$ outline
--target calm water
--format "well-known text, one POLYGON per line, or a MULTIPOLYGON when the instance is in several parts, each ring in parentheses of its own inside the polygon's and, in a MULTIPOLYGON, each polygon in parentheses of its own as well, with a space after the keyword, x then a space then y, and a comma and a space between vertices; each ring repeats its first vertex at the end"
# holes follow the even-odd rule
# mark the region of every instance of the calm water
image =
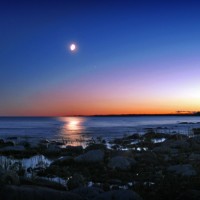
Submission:
POLYGON ((73 141, 83 138, 91 138, 102 137, 106 139, 111 139, 115 137, 120 137, 126 134, 140 133, 144 133, 146 128, 155 128, 162 127, 159 132, 179 132, 187 134, 194 127, 200 127, 200 117, 198 116, 179 117, 175 116, 165 116, 159 117, 153 116, 148 116, 144 117, 140 116, 141 117, 68 117, 46 118, 31 117, 27 118, 23 117, 18 118, 16 117, 0 118, 0 137, 7 137, 14 136, 32 138, 62 139, 61 138, 73 141), (181 122, 189 122, 195 124, 178 124, 181 122))

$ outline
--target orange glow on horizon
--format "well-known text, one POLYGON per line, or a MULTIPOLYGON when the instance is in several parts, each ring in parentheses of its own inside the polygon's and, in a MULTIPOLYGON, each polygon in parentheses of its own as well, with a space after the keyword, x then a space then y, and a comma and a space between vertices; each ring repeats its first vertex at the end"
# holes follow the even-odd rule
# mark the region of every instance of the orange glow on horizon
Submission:
MULTIPOLYGON (((30 97, 28 103, 22 103, 21 106, 15 107, 8 107, 5 113, 9 116, 62 116, 85 115, 108 115, 115 114, 113 115, 126 114, 177 114, 177 111, 200 111, 200 104, 199 106, 200 99, 200 95, 191 95, 184 98, 183 94, 171 97, 167 95, 161 98, 157 95, 153 96, 145 95, 139 95, 135 97, 130 95, 126 97, 126 95, 120 95, 116 96, 113 94, 107 93, 102 96, 100 95, 85 93, 72 93, 69 97, 63 92, 56 91, 43 94, 38 94, 33 97, 30 97)), ((77 121, 73 121, 69 123, 68 122, 68 126, 75 127, 79 125, 77 121)))

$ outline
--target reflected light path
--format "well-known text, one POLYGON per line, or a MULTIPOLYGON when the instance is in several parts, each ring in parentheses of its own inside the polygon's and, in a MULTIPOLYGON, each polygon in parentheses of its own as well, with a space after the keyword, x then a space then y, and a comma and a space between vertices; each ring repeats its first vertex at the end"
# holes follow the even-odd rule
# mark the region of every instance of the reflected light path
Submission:
POLYGON ((84 134, 83 134, 85 129, 84 124, 84 123, 86 120, 85 118, 81 117, 60 117, 59 120, 64 123, 63 124, 60 131, 60 135, 63 139, 67 140, 68 145, 71 145, 76 146, 81 144, 84 139, 84 134))

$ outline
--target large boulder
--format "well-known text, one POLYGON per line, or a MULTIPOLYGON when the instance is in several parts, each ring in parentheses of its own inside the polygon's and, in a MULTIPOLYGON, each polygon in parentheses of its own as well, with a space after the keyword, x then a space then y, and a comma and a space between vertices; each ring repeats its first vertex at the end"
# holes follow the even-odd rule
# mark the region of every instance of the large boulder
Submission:
POLYGON ((167 170, 167 171, 172 172, 173 172, 178 175, 186 176, 190 177, 188 176, 195 176, 197 174, 196 170, 191 166, 193 165, 188 164, 184 164, 182 165, 173 165, 168 167, 167 170))
POLYGON ((134 159, 120 156, 118 156, 111 158, 111 159, 108 164, 108 168, 109 167, 113 169, 126 170, 130 170, 132 166, 133 166, 137 163, 136 162, 134 159))
POLYGON ((90 150, 92 151, 88 151, 87 153, 80 155, 76 157, 75 157, 74 161, 77 163, 93 163, 102 162, 104 159, 104 152, 101 150, 90 150))
POLYGON ((68 192, 60 191, 43 187, 29 186, 5 186, 1 189, 0 194, 1 199, 6 200, 69 200, 82 200, 83 198, 76 194, 68 192))
POLYGON ((103 193, 99 195, 95 198, 93 199, 96 200, 142 200, 142 199, 136 192, 129 190, 113 190, 115 191, 111 191, 103 193))

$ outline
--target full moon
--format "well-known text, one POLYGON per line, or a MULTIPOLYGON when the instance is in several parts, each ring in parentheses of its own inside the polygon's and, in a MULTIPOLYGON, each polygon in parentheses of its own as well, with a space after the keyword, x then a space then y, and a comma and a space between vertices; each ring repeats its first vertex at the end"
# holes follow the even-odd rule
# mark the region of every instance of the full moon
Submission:
POLYGON ((77 50, 76 49, 76 45, 75 44, 71 44, 70 46, 70 50, 73 51, 77 50))

